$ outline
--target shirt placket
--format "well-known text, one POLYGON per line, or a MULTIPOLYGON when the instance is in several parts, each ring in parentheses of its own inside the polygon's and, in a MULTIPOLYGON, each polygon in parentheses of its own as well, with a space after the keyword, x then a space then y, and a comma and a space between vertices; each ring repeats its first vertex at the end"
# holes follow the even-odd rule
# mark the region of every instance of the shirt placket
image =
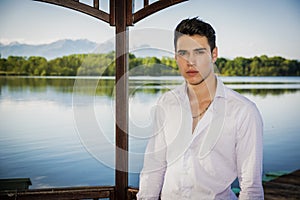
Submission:
MULTIPOLYGON (((210 122, 212 113, 211 109, 209 109, 202 119, 199 121, 195 129, 193 137, 192 137, 190 145, 186 151, 184 152, 182 160, 182 167, 181 180, 180 178, 181 184, 180 190, 181 192, 181 199, 188 200, 192 199, 193 190, 194 186, 194 178, 192 174, 193 168, 193 159, 195 159, 197 152, 198 154, 197 148, 199 148, 200 147, 198 143, 201 137, 203 139, 203 135, 206 130, 207 130, 207 126, 210 122)), ((188 105, 189 101, 187 96, 186 94, 184 101, 187 103, 182 105, 188 105)), ((189 112, 191 120, 192 122, 192 116, 191 112, 190 107, 186 107, 189 112)))
POLYGON ((191 178, 192 164, 192 152, 191 148, 188 148, 186 152, 184 153, 182 161, 182 168, 181 187, 181 193, 182 199, 191 199, 191 197, 193 186, 193 182, 191 178))

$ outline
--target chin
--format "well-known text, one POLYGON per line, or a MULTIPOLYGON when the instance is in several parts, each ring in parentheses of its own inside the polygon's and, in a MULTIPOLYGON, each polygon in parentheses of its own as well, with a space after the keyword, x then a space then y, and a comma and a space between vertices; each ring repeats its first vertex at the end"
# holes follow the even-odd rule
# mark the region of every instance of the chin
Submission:
POLYGON ((205 80, 202 78, 200 78, 196 80, 187 80, 187 82, 191 85, 198 85, 204 82, 205 80))

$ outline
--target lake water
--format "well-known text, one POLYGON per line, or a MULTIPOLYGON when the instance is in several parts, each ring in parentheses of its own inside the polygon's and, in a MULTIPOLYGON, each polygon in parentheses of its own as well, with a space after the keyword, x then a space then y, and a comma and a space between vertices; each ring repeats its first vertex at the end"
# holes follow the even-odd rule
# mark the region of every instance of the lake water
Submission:
MULTIPOLYGON (((0 178, 12 178, 29 177, 33 184, 31 188, 97 185, 114 185, 114 103, 114 81, 112 77, 95 77, 83 78, 71 77, 67 78, 59 77, 0 77, 0 178)), ((289 172, 300 168, 300 122, 300 77, 221 77, 226 84, 244 95, 256 103, 262 114, 264 122, 264 173, 273 172, 289 172)), ((142 158, 151 124, 151 113, 157 99, 166 91, 182 83, 182 77, 132 77, 130 81, 129 102, 129 126, 130 146, 129 150, 130 168, 129 185, 138 187, 138 174, 142 166, 142 158)))

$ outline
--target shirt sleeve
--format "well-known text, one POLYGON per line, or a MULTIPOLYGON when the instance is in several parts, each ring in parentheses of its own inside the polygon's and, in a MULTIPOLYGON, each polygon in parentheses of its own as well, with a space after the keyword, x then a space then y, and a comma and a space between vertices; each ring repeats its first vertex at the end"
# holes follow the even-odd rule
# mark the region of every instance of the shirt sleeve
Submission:
POLYGON ((254 104, 248 106, 239 122, 239 127, 237 131, 237 140, 236 147, 237 163, 238 177, 240 185, 241 191, 239 197, 240 200, 263 200, 264 196, 262 184, 262 173, 263 151, 263 125, 262 118, 258 110, 254 104))
POLYGON ((137 195, 137 200, 155 200, 159 199, 160 194, 163 184, 166 167, 167 164, 166 159, 166 144, 164 134, 164 125, 163 110, 158 105, 155 112, 154 121, 154 125, 153 134, 149 141, 145 152, 144 161, 144 165, 140 175, 139 191, 137 195))

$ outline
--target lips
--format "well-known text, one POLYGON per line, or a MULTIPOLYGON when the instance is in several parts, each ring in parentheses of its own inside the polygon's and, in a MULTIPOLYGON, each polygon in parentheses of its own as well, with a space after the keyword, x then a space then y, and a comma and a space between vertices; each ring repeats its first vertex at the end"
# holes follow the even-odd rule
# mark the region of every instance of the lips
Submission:
POLYGON ((194 76, 198 74, 200 72, 196 70, 188 70, 186 73, 190 76, 194 76))

